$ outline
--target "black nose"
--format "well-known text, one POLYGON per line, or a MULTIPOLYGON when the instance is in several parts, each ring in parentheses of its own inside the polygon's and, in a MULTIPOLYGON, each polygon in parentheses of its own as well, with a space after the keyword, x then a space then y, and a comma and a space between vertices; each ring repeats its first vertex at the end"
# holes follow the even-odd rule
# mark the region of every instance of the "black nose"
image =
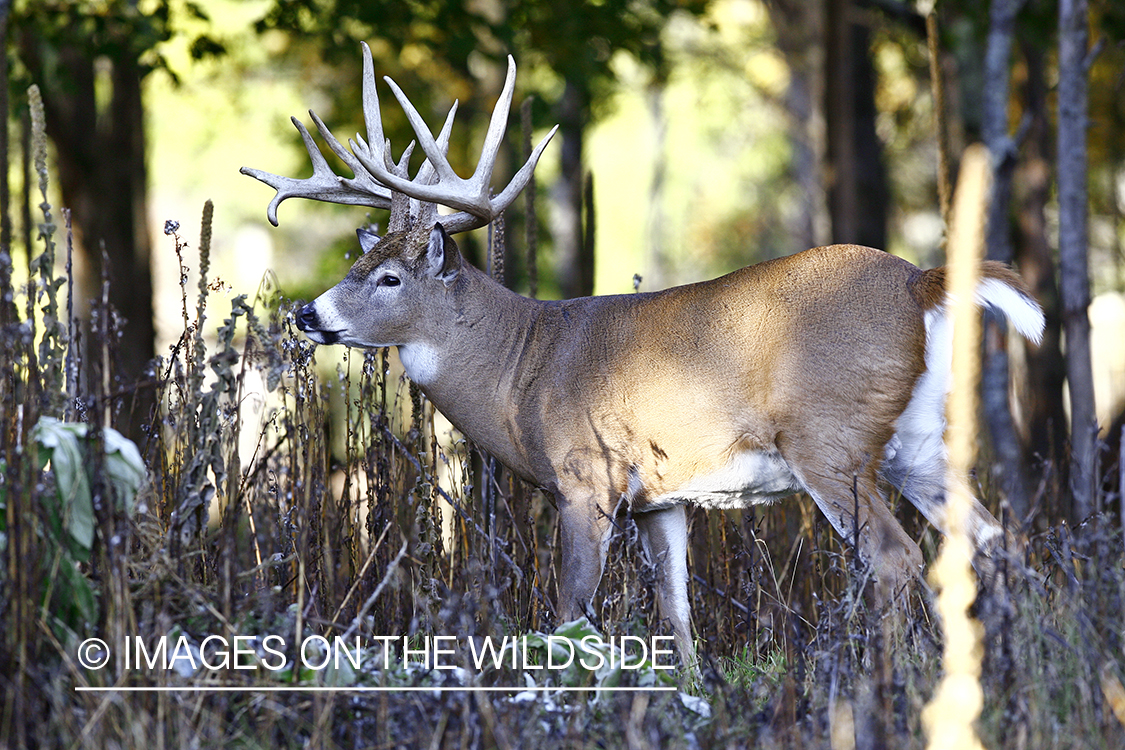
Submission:
POLYGON ((297 313, 296 318, 297 325, 300 330, 307 332, 311 330, 317 330, 319 327, 318 319, 313 303, 304 305, 297 313))

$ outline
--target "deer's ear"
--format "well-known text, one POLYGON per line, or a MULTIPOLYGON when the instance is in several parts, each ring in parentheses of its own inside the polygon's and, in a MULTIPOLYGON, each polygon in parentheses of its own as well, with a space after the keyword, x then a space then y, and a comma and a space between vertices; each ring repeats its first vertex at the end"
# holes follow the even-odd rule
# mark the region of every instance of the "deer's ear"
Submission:
POLYGON ((358 228, 356 232, 361 248, 365 254, 369 252, 383 239, 378 235, 372 232, 362 228, 358 228))
POLYGON ((450 285, 457 277, 461 269, 461 256, 456 244, 445 230, 441 223, 435 223, 429 237, 426 253, 427 268, 430 275, 444 282, 446 286, 450 285))

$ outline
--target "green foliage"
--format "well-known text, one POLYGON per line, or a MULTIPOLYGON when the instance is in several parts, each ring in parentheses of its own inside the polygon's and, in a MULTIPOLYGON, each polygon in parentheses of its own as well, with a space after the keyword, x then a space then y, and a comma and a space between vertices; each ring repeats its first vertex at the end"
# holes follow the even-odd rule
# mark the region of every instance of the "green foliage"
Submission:
MULTIPOLYGON (((179 32, 185 18, 208 22, 209 18, 202 5, 193 2, 179 3, 161 0, 139 3, 132 0, 15 0, 11 22, 17 28, 33 29, 34 33, 21 40, 20 55, 37 57, 37 62, 45 62, 47 75, 52 82, 66 81, 65 64, 57 59, 60 50, 79 50, 89 59, 106 56, 113 60, 131 59, 140 62, 145 73, 162 68, 175 77, 159 47, 179 32)), ((208 29, 193 37, 190 45, 194 59, 225 54, 225 46, 208 29)))
POLYGON ((53 522, 50 531, 60 544, 65 544, 76 561, 87 562, 93 546, 97 521, 94 508, 93 487, 98 480, 92 473, 98 470, 104 472, 104 485, 115 503, 128 514, 132 514, 136 498, 147 476, 146 468, 136 445, 112 428, 105 428, 99 442, 103 447, 104 457, 98 458, 90 455, 89 447, 93 444, 88 425, 80 423, 64 423, 52 417, 42 417, 31 432, 37 446, 41 470, 49 466, 57 492, 44 496, 50 503, 49 514, 53 522))
MULTIPOLYGON (((284 0, 275 3, 257 25, 258 31, 279 30, 289 33, 293 56, 303 58, 306 45, 317 50, 343 80, 358 82, 356 51, 361 40, 370 42, 377 69, 390 75, 404 87, 424 113, 433 101, 447 104, 452 95, 461 99, 463 111, 485 111, 476 74, 481 59, 499 62, 512 53, 526 72, 519 84, 536 97, 535 126, 552 125, 561 118, 586 124, 590 120, 592 101, 609 93, 617 74, 610 63, 615 53, 624 50, 661 80, 669 73, 661 34, 669 19, 677 14, 699 15, 707 8, 707 0, 607 0, 595 3, 573 3, 560 0, 523 0, 498 6, 440 0, 374 0, 334 0, 327 6, 318 0, 284 0), (566 85, 577 91, 579 111, 568 113, 557 110, 566 85), (550 114, 543 103, 555 108, 550 114)), ((356 83, 332 90, 338 102, 334 112, 358 114, 356 83)), ((393 143, 406 143, 410 139, 394 135, 403 123, 390 111, 388 130, 393 143)))
MULTIPOLYGON (((671 19, 678 15, 701 15, 708 6, 707 0, 606 0, 594 3, 574 3, 557 0, 525 0, 497 5, 431 0, 396 1, 334 0, 326 5, 318 0, 282 0, 274 3, 257 25, 258 31, 286 31, 289 46, 282 58, 299 63, 306 71, 311 57, 331 65, 331 76, 346 83, 321 92, 333 98, 324 121, 345 131, 359 125, 358 41, 370 43, 377 70, 401 84, 421 112, 444 111, 455 97, 460 103, 461 121, 476 126, 497 92, 481 84, 482 68, 498 69, 506 54, 514 55, 523 69, 519 86, 533 101, 531 122, 535 128, 561 124, 560 140, 571 144, 563 152, 563 169, 573 173, 567 177, 581 183, 581 133, 596 117, 594 102, 608 100, 619 74, 613 63, 615 54, 625 52, 652 74, 655 82, 665 81, 671 69, 662 36, 671 19)), ((413 139, 396 107, 384 108, 384 128, 392 143, 403 144, 413 139)), ((457 139, 449 157, 456 168, 474 168, 470 139, 457 139)), ((509 210, 510 225, 516 229, 523 221, 518 205, 509 210)))
POLYGON ((725 678, 733 684, 751 685, 757 680, 764 677, 771 679, 775 684, 779 682, 788 669, 784 653, 779 650, 771 651, 764 658, 760 658, 747 647, 739 653, 734 654, 724 661, 722 669, 725 678))
MULTIPOLYGON (((51 575, 41 581, 41 601, 46 620, 72 631, 79 631, 95 622, 98 614, 95 588, 80 570, 91 563, 98 522, 95 510, 95 488, 106 495, 98 501, 112 503, 128 516, 132 516, 136 498, 147 478, 147 471, 136 445, 111 428, 104 429, 100 442, 93 440, 88 425, 80 423, 64 423, 52 417, 42 417, 31 432, 39 467, 55 490, 38 494, 42 507, 43 531, 46 553, 51 561, 51 575), (102 455, 91 455, 91 447, 101 447, 102 455)), ((0 538, 6 539, 8 499, 7 489, 0 485, 0 538)))

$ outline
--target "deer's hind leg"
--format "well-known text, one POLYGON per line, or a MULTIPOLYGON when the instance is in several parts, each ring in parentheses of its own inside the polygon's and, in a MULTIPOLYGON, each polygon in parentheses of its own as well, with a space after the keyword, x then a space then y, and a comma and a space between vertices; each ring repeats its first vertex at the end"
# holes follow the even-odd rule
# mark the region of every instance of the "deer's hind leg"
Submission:
MULTIPOLYGON (((949 533, 945 518, 947 467, 947 453, 944 441, 944 399, 928 398, 924 388, 920 385, 906 408, 896 422, 896 432, 886 446, 882 474, 892 484, 943 534, 949 533)), ((967 529, 977 550, 986 554, 1000 541, 1004 530, 996 519, 974 496, 968 518, 967 529)))
MULTIPOLYGON (((906 408, 895 422, 895 433, 885 447, 881 472, 884 478, 893 485, 943 534, 948 534, 949 528, 946 516, 947 451, 944 442, 944 382, 926 373, 920 379, 906 408)), ((987 584, 995 572, 994 553, 997 547, 1014 541, 1006 538, 1001 523, 973 496, 965 526, 976 551, 974 562, 980 576, 987 584)))
POLYGON ((688 532, 685 509, 681 504, 662 509, 635 513, 633 517, 637 525, 644 550, 649 560, 657 568, 657 602, 660 616, 669 620, 673 628, 677 650, 684 664, 693 668, 695 661, 695 654, 691 626, 690 603, 688 597, 688 579, 687 554, 688 532))
POLYGON ((861 561, 870 568, 876 583, 875 592, 881 604, 889 603, 909 590, 909 586, 922 575, 923 563, 922 553, 916 542, 907 534, 894 516, 878 487, 875 468, 869 461, 850 472, 826 470, 806 470, 797 474, 799 480, 839 534, 856 549, 861 561))

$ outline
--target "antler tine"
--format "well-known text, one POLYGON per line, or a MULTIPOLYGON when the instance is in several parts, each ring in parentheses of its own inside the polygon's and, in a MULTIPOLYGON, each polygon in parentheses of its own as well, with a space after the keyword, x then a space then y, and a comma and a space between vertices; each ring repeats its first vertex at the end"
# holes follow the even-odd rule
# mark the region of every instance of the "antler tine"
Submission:
POLYGON ((382 127, 380 105, 377 94, 373 62, 370 48, 366 42, 361 42, 363 57, 362 107, 367 131, 367 144, 374 146, 382 146, 386 141, 382 127))
POLYGON ((416 180, 412 182, 392 173, 376 160, 357 153, 358 158, 377 180, 394 190, 408 194, 418 200, 458 209, 460 213, 442 217, 442 223, 449 232, 454 233, 482 226, 496 218, 526 185, 543 150, 557 129, 553 129, 539 145, 511 183, 495 198, 490 198, 490 184, 495 161, 502 141, 513 96, 516 70, 514 59, 509 55, 506 81, 492 115, 479 162, 471 178, 465 179, 458 176, 448 162, 445 145, 436 142, 417 110, 393 80, 384 78, 402 107, 437 178, 435 182, 416 180))
MULTIPOLYGON (((300 133, 313 167, 313 175, 305 179, 290 178, 243 166, 240 171, 273 187, 277 192, 267 208, 267 217, 273 225, 278 226, 277 209, 281 202, 291 197, 300 197, 322 201, 387 209, 391 206, 392 192, 388 187, 376 181, 353 154, 343 147, 319 117, 310 109, 310 114, 319 132, 331 149, 348 167, 354 174, 354 178, 345 178, 336 174, 330 167, 305 126, 296 118, 290 118, 300 133)), ((373 159, 380 158, 372 149, 382 147, 384 141, 379 104, 376 89, 373 63, 369 46, 361 42, 363 53, 363 110, 370 146, 359 137, 360 146, 350 140, 353 152, 361 152, 373 159)))
POLYGON ((479 184, 482 190, 487 194, 496 157, 505 132, 513 96, 516 74, 516 65, 513 57, 508 55, 505 82, 492 114, 481 153, 481 158, 470 181, 479 184))
POLYGON ((267 208, 267 217, 274 226, 278 225, 277 210, 281 202, 294 196, 322 201, 387 209, 391 207, 392 190, 374 179, 352 152, 361 153, 373 160, 382 159, 376 149, 382 148, 384 140, 371 51, 367 43, 361 43, 363 54, 363 110, 368 136, 367 143, 357 136, 359 144, 349 140, 353 152, 344 148, 314 111, 309 112, 319 132, 333 152, 343 161, 354 174, 353 178, 340 177, 330 167, 305 126, 295 118, 290 118, 300 133, 313 167, 313 175, 305 179, 291 178, 244 166, 240 171, 273 187, 277 192, 267 208))
POLYGON ((350 168, 355 176, 356 186, 360 189, 368 189, 372 186, 390 192, 384 185, 376 182, 355 155, 361 153, 376 162, 382 159, 382 152, 376 150, 381 148, 390 153, 390 142, 385 138, 381 120, 381 111, 377 91, 371 52, 366 42, 361 42, 363 53, 362 96, 362 109, 367 132, 367 141, 357 133, 355 139, 349 139, 348 144, 351 150, 345 149, 311 109, 310 113, 319 131, 335 154, 350 168))
POLYGON ((315 113, 309 111, 317 129, 333 151, 356 176, 347 179, 334 173, 304 125, 295 118, 291 118, 300 133, 313 167, 313 175, 305 179, 290 178, 243 166, 240 171, 273 187, 277 192, 267 208, 267 218, 276 226, 278 204, 291 197, 303 197, 322 201, 375 207, 400 211, 405 201, 392 199, 399 193, 410 198, 403 221, 428 220, 440 204, 458 211, 440 219, 448 232, 455 233, 479 227, 495 219, 528 183, 541 154, 557 130, 557 125, 542 141, 505 189, 496 197, 491 197, 491 177, 507 123, 515 86, 516 64, 510 55, 504 87, 493 111, 478 163, 471 177, 463 180, 453 170, 446 155, 458 103, 454 103, 436 140, 403 91, 389 78, 385 79, 402 107, 427 158, 415 179, 410 181, 406 161, 393 165, 390 146, 384 135, 370 47, 362 42, 363 56, 362 104, 367 131, 367 140, 357 134, 345 149, 315 113))
MULTIPOLYGON (((448 149, 453 123, 459 104, 459 100, 454 100, 446 119, 436 141, 437 146, 443 161, 447 162, 448 149)), ((439 176, 435 166, 428 157, 420 169, 415 181, 421 184, 431 184, 439 176)))
MULTIPOLYGON (((384 77, 405 113, 426 156, 429 163, 437 175, 439 183, 445 181, 455 184, 466 182, 453 171, 443 150, 436 142, 420 114, 395 82, 388 77, 384 77)), ((431 191, 420 192, 432 192, 433 198, 428 195, 415 194, 414 189, 427 186, 411 182, 385 170, 376 160, 371 163, 364 161, 365 166, 381 181, 393 189, 408 193, 417 198, 465 210, 469 210, 474 204, 462 199, 455 203, 446 202, 446 199, 458 197, 431 191)))
MULTIPOLYGON (((419 200, 395 190, 392 194, 391 213, 388 229, 392 231, 416 225, 431 225, 437 218, 437 206, 433 203, 419 200)), ((404 151, 397 164, 393 161, 389 140, 386 140, 382 156, 385 169, 391 174, 401 179, 409 181, 408 164, 417 142, 412 141, 404 151)), ((453 124, 458 107, 458 102, 454 101, 436 141, 438 147, 443 155, 447 154, 453 124)), ((412 184, 431 185, 437 177, 432 163, 427 159, 422 165, 412 184)), ((375 157, 362 143, 348 142, 356 154, 361 152, 370 158, 375 157)))
POLYGON ((560 126, 555 125, 535 148, 525 164, 519 169, 505 189, 492 200, 492 205, 500 207, 494 211, 497 215, 505 208, 510 205, 531 180, 539 158, 560 126))
MULTIPOLYGON (((351 178, 346 178, 332 173, 342 186, 361 194, 386 195, 389 202, 393 194, 388 188, 375 180, 354 154, 361 150, 375 157, 367 143, 360 138, 358 144, 349 138, 349 144, 351 151, 343 147, 319 117, 311 109, 309 113, 319 132, 331 149, 352 172, 355 176, 351 178)), ((379 204, 374 207, 386 208, 387 206, 379 204)), ((360 205, 376 205, 364 203, 360 205)))
MULTIPOLYGON (((311 177, 302 179, 287 177, 248 167, 241 167, 240 172, 259 180, 277 191, 267 208, 267 218, 274 226, 278 226, 277 209, 281 202, 292 197, 301 197, 322 201, 353 205, 365 205, 380 208, 390 208, 391 190, 373 181, 345 180, 334 173, 307 129, 296 117, 290 119, 299 131, 314 170, 311 177)), ((328 130, 314 116, 322 135, 328 130)))
MULTIPOLYGON (((390 215, 388 222, 388 232, 411 229, 415 223, 426 211, 427 205, 436 214, 436 207, 431 204, 423 204, 403 193, 395 191, 392 195, 390 215)), ((406 148, 400 158, 399 162, 395 163, 392 158, 389 140, 384 142, 383 158, 384 165, 389 172, 403 178, 407 178, 410 159, 416 144, 412 141, 406 148)))

